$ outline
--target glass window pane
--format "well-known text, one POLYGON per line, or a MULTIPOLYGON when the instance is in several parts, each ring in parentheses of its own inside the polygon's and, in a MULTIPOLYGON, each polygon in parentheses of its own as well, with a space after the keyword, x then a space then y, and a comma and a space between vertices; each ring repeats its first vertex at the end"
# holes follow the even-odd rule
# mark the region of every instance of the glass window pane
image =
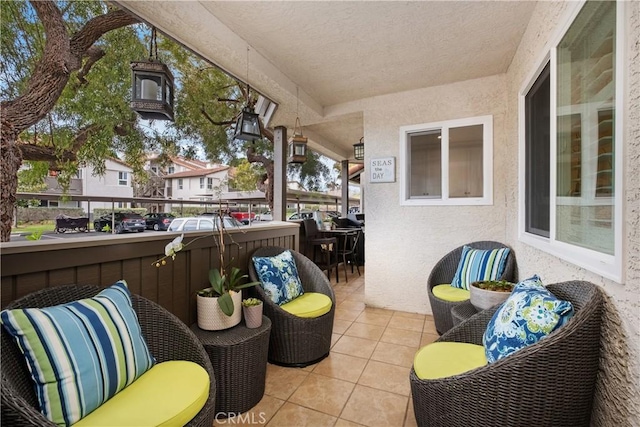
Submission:
POLYGON ((526 155, 525 174, 525 232, 547 237, 550 235, 550 65, 547 64, 525 98, 525 151, 526 155))
POLYGON ((441 159, 442 155, 441 138, 441 129, 411 134, 409 137, 409 155, 410 159, 409 186, 411 198, 442 198, 442 174, 441 159))
POLYGON ((452 198, 467 197, 483 197, 483 125, 475 125, 449 129, 449 195, 452 198))
POLYGON ((557 198, 556 220, 557 228, 557 240, 609 254, 614 254, 614 229, 613 224, 615 188, 613 155, 614 151, 615 55, 616 2, 587 2, 565 35, 557 50, 558 77, 557 100, 558 115, 557 198))

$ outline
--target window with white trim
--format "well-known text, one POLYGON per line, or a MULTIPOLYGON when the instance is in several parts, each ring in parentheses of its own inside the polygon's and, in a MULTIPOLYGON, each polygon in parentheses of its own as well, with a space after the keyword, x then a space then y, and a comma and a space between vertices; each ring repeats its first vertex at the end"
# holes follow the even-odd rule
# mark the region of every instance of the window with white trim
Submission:
POLYGON ((623 6, 614 2, 587 1, 583 4, 565 33, 557 40, 549 55, 548 63, 530 81, 520 95, 521 147, 523 154, 521 220, 521 240, 599 274, 620 281, 622 272, 621 251, 621 225, 622 193, 620 187, 622 174, 620 158, 622 117, 621 86, 618 72, 624 59, 617 38, 619 30, 616 24, 617 8, 623 6))
POLYGON ((128 184, 128 173, 125 171, 119 171, 118 174, 118 185, 123 186, 127 186, 128 184))
POLYGON ((208 190, 212 190, 213 188, 213 178, 209 177, 208 179, 207 177, 207 188, 208 190))
POLYGON ((492 116, 477 117, 434 123, 406 126, 400 128, 400 165, 401 205, 492 205, 492 181, 493 123, 492 116))
POLYGON ((178 180, 178 189, 183 189, 183 180, 184 179, 180 178, 178 180))
POLYGON ((204 189, 205 187, 205 179, 204 177, 200 177, 199 182, 200 189, 204 189))

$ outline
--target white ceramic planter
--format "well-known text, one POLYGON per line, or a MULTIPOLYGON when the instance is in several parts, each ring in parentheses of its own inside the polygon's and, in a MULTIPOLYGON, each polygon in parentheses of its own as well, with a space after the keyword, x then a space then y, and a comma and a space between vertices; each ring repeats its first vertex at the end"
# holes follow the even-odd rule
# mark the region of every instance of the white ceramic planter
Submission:
POLYGON ((246 326, 248 328, 259 328, 262 324, 263 305, 262 303, 256 306, 242 307, 246 326))
POLYGON ((472 283, 469 287, 470 293, 470 301, 473 306, 479 311, 487 309, 492 307, 505 301, 509 296, 512 292, 504 292, 481 289, 476 287, 472 283))
POLYGON ((197 321, 199 329, 208 330, 221 330, 230 328, 240 323, 242 316, 242 293, 232 291, 231 294, 234 306, 234 313, 230 316, 225 315, 220 308, 218 302, 218 298, 212 297, 203 297, 197 294, 197 321))

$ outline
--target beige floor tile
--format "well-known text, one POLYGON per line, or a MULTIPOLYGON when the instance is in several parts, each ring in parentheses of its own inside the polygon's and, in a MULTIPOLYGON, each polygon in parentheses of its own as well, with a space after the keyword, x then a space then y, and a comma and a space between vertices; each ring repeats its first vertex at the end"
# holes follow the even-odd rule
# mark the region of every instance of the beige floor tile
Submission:
POLYGON ((394 317, 398 317, 416 319, 424 321, 426 316, 427 315, 417 313, 413 313, 400 311, 395 311, 394 313, 394 317))
POLYGON ((435 341, 439 338, 439 336, 436 332, 436 334, 427 333, 423 333, 421 339, 420 343, 420 347, 422 347, 435 341))
POLYGON ((401 366, 393 365, 381 362, 370 360, 364 370, 358 382, 358 384, 407 396, 410 394, 410 385, 409 376, 410 368, 401 366))
POLYGON ((388 327, 399 329, 421 332, 423 331, 425 321, 423 319, 419 319, 407 317, 401 317, 394 315, 389 322, 388 327))
POLYGON ((310 374, 287 401, 334 416, 339 416, 355 385, 354 383, 349 382, 312 373, 310 374))
POLYGON ((414 357, 419 347, 410 347, 391 343, 379 342, 370 359, 373 360, 410 368, 413 364, 414 357))
POLYGON ((334 425, 337 419, 336 417, 291 403, 287 402, 282 407, 271 420, 267 425, 269 427, 287 427, 316 426, 320 427, 325 426, 329 427, 334 425))
POLYGON ((334 427, 364 427, 360 424, 359 424, 339 418, 334 427))
POLYGON ((422 332, 433 334, 438 334, 436 329, 435 324, 432 318, 427 318, 424 323, 423 329, 422 332))
POLYGON ((342 320, 338 319, 334 319, 333 330, 333 332, 338 334, 342 334, 351 326, 352 322, 350 321, 342 320))
POLYGON ((380 341, 395 344, 403 345, 411 347, 416 347, 420 345, 420 341, 422 336, 421 332, 412 331, 387 327, 380 341))
POLYGON ((366 307, 364 311, 366 313, 377 314, 384 315, 393 316, 394 312, 393 310, 384 309, 382 308, 370 307, 366 307))
POLYGON ((369 359, 374 350, 377 343, 378 342, 362 338, 346 336, 343 335, 333 347, 332 351, 357 357, 369 359))
POLYGON ((367 359, 352 356, 335 352, 332 352, 329 356, 318 364, 313 372, 316 374, 323 375, 329 377, 336 378, 355 383, 357 382, 367 363, 367 359))
POLYGON ((365 308, 365 304, 361 300, 357 301, 353 301, 350 296, 349 298, 348 296, 347 300, 338 305, 338 308, 345 310, 362 312, 365 308))
POLYGON ((295 390, 304 380, 309 374, 309 372, 296 368, 287 368, 271 364, 267 364, 267 368, 265 388, 265 394, 280 399, 287 400, 295 390))
POLYGON ((343 309, 338 303, 338 305, 335 312, 335 319, 339 320, 343 320, 352 322, 353 321, 360 315, 361 311, 343 309))
POLYGON ((228 425, 248 426, 265 425, 275 414, 285 402, 282 400, 269 396, 265 395, 256 406, 238 417, 233 418, 216 420, 213 425, 217 427, 230 426, 228 425))
POLYGON ((408 398, 400 395, 359 385, 356 386, 343 411, 340 418, 368 426, 390 426, 395 427, 402 426, 405 416, 408 398))
POLYGON ((368 324, 386 327, 391 319, 391 314, 379 314, 373 313, 365 309, 358 317, 355 322, 368 324))
POLYGON ((339 340, 342 336, 341 334, 333 333, 332 334, 331 344, 330 348, 332 348, 339 340))
POLYGON ((415 418, 415 415, 413 407, 413 402, 411 396, 409 399, 408 407, 405 419, 404 426, 405 427, 417 427, 417 422, 415 418))
POLYGON ((344 334, 344 335, 356 337, 364 338, 376 341, 380 339, 385 330, 385 326, 379 326, 362 323, 354 322, 344 334))

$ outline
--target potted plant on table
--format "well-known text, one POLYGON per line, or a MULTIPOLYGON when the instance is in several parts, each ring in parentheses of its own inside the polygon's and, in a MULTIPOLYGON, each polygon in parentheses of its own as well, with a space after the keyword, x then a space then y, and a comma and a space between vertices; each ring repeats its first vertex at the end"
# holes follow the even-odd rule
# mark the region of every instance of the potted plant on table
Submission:
POLYGON ((262 324, 263 302, 256 298, 247 298, 242 301, 243 311, 245 322, 247 328, 259 328, 262 324))
POLYGON ((503 280, 489 280, 487 281, 480 281, 472 282, 469 288, 470 292, 470 303, 478 310, 485 310, 503 302, 508 298, 515 285, 514 283, 503 280))

